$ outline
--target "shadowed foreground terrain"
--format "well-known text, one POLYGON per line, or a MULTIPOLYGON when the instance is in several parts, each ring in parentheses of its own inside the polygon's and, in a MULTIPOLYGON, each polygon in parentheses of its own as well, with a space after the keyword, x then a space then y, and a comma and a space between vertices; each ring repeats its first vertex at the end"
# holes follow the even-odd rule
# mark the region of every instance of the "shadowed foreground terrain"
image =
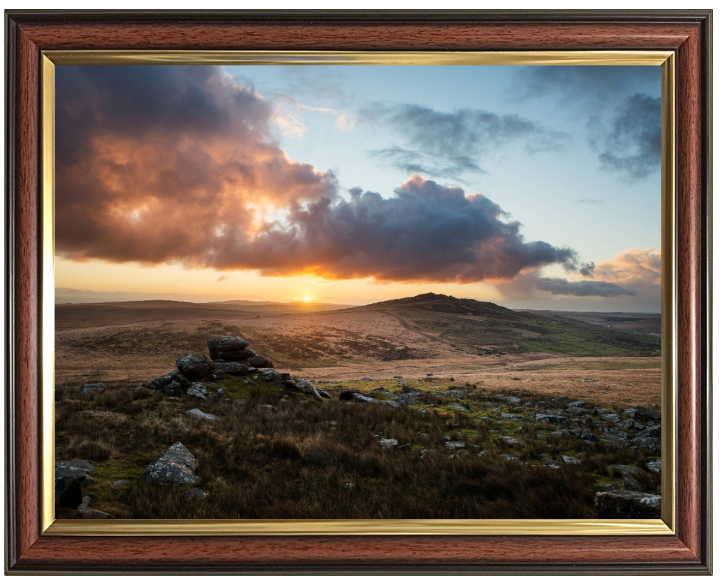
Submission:
POLYGON ((514 312, 491 304, 425 295, 361 308, 305 314, 256 314, 250 311, 189 307, 158 318, 175 307, 58 306, 56 410, 56 490, 68 488, 57 512, 60 517, 173 518, 549 518, 654 517, 660 506, 659 340, 569 320, 514 312), (209 338, 230 335, 247 339, 254 353, 271 359, 276 368, 236 367, 237 373, 218 373, 219 363, 210 363, 211 372, 186 378, 182 369, 164 376, 184 354, 207 355, 209 338), (148 471, 160 469, 181 454, 173 481, 156 482, 148 471), (556 347, 565 337, 575 341, 573 354, 539 353, 532 346, 556 347))

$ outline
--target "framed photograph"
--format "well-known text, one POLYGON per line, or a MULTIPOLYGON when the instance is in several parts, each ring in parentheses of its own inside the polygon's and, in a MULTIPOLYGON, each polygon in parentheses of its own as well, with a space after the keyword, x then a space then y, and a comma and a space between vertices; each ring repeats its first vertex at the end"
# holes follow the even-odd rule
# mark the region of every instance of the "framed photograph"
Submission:
POLYGON ((709 389, 710 312, 710 77, 711 11, 431 12, 79 12, 7 11, 6 164, 8 515, 7 565, 11 573, 208 572, 503 572, 710 573, 709 389))

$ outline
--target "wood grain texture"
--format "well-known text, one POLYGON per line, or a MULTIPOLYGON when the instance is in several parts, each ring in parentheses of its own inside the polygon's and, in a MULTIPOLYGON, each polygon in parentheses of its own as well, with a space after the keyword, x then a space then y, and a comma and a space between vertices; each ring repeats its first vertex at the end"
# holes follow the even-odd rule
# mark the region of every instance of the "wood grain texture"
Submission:
POLYGON ((15 248, 16 276, 15 310, 16 322, 16 362, 18 425, 16 440, 18 507, 22 512, 16 536, 20 554, 31 546, 39 537, 39 492, 40 470, 39 466, 38 357, 38 275, 39 249, 38 235, 39 167, 39 53, 37 47, 28 39, 21 35, 19 39, 17 71, 19 84, 17 102, 17 175, 16 218, 17 244, 15 248))
POLYGON ((16 439, 9 449, 9 566, 13 572, 63 570, 127 571, 134 570, 202 571, 260 571, 275 567, 284 571, 389 571, 403 569, 415 571, 552 572, 592 571, 635 573, 709 573, 708 535, 707 408, 703 403, 709 384, 706 377, 707 307, 707 206, 709 187, 708 133, 709 21, 708 13, 550 14, 488 14, 379 17, 370 15, 161 14, 55 13, 9 13, 8 90, 15 126, 8 155, 8 245, 14 300, 9 300, 13 346, 10 395, 14 393, 8 438, 16 439), (650 49, 675 50, 677 59, 678 325, 678 537, 155 537, 87 538, 39 536, 38 301, 39 111, 39 51, 45 49, 161 49, 309 50, 475 50, 650 49))

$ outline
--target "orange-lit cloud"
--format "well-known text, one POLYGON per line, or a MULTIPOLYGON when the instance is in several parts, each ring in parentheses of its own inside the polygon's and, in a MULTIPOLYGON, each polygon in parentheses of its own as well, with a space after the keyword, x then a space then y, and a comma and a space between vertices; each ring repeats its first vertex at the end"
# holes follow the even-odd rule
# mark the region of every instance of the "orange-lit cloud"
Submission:
MULTIPOLYGON (((254 270, 267 277, 310 274, 327 279, 373 278, 377 282, 445 282, 464 283, 513 278, 520 273, 556 263, 577 271, 577 256, 571 248, 524 240, 519 222, 509 220, 502 208, 482 194, 467 196, 462 188, 444 186, 414 174, 389 197, 353 188, 347 198, 340 195, 334 174, 290 159, 270 133, 276 109, 253 90, 238 84, 218 67, 162 67, 64 67, 57 71, 56 237, 58 255, 74 260, 94 258, 112 262, 169 263, 219 270, 254 270)), ((350 121, 338 111, 322 109, 336 114, 346 127, 350 121)))

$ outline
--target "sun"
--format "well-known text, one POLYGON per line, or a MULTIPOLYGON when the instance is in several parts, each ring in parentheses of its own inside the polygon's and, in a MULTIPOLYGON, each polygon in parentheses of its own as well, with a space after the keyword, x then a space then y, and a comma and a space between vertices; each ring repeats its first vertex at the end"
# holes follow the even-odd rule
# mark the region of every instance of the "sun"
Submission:
POLYGON ((310 302, 316 298, 313 297, 307 296, 300 299, 305 302, 310 302))

